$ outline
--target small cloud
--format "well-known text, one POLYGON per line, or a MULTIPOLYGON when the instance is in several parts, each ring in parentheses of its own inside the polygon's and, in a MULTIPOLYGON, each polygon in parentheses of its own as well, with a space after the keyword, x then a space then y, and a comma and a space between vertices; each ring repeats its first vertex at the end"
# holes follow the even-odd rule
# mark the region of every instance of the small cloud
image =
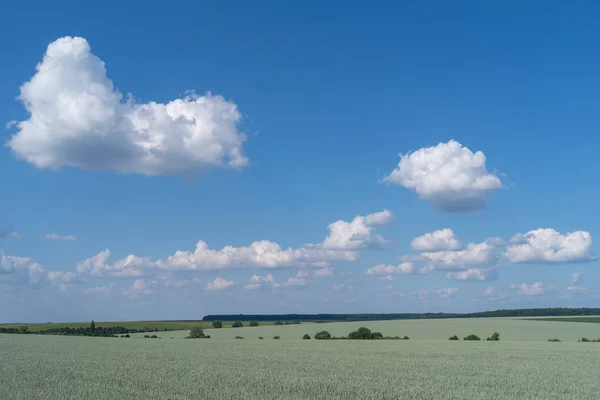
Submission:
POLYGON ((335 275, 333 268, 327 267, 329 268, 322 268, 315 270, 314 275, 315 277, 320 278, 327 278, 334 277, 335 275))
POLYGON ((214 281, 210 282, 205 285, 205 290, 210 291, 222 291, 230 288, 234 286, 235 282, 231 280, 224 279, 220 277, 216 277, 214 281))
POLYGON ((574 285, 578 283, 580 280, 583 274, 582 272, 575 272, 570 274, 572 279, 571 283, 574 285))
POLYGON ((114 285, 110 284, 108 285, 103 285, 105 286, 87 288, 84 292, 88 294, 99 295, 105 295, 109 294, 112 290, 114 285))
POLYGON ((580 294, 589 292, 589 289, 585 287, 575 285, 571 285, 571 286, 566 287, 567 292, 575 294, 580 294))
POLYGON ((64 236, 52 233, 42 235, 42 239, 47 240, 69 241, 75 241, 77 238, 75 236, 69 235, 64 235, 64 236))
POLYGON ((540 295, 546 292, 549 288, 548 286, 540 282, 536 282, 528 286, 525 282, 520 285, 510 284, 509 289, 513 290, 517 290, 521 294, 529 296, 535 296, 540 295))
POLYGON ((495 277, 491 270, 485 269, 467 269, 467 270, 456 272, 450 272, 446 274, 446 279, 451 279, 467 281, 471 280, 482 281, 489 280, 495 277))

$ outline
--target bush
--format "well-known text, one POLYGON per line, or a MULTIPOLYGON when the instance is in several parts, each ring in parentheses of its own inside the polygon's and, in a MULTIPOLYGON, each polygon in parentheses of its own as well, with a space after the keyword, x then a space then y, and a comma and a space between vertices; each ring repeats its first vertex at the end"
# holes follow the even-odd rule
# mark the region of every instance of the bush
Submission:
POLYGON ((459 339, 457 335, 453 335, 455 336, 451 336, 449 339, 449 340, 458 341, 459 339))
POLYGON ((249 324, 250 327, 257 327, 259 326, 259 322, 255 321, 251 321, 249 324))
POLYGON ((282 325, 284 324, 280 321, 277 321, 273 324, 276 325, 282 325))
POLYGON ((312 338, 307 334, 306 333, 303 337, 303 339, 308 340, 312 338))
POLYGON ((127 334, 126 333, 125 338, 130 338, 130 336, 131 335, 127 334))
POLYGON ((150 336, 148 335, 144 335, 144 338, 150 338, 150 336))
POLYGON ((212 337, 210 335, 206 335, 202 338, 206 339, 210 339, 212 337))
POLYGON ((245 339, 241 336, 236 336, 235 339, 245 339))
POLYGON ((584 342, 590 342, 590 340, 584 337, 579 341, 584 342))
POLYGON ((383 339, 383 335, 379 332, 373 332, 372 335, 372 339, 375 340, 383 339))
POLYGON ((373 339, 373 335, 369 329, 365 327, 360 327, 357 331, 353 331, 348 335, 348 339, 355 340, 369 340, 373 339))
POLYGON ((274 336, 273 339, 280 339, 280 337, 278 336, 274 336))
POLYGON ((487 341, 499 341, 499 338, 500 334, 496 332, 494 332, 492 336, 488 338, 487 337, 487 341))
POLYGON ((264 339, 262 336, 257 339, 264 339))
POLYGON ((218 329, 222 328, 222 322, 218 320, 216 320, 212 322, 212 325, 213 329, 218 329))
POLYGON ((561 342, 561 340, 556 338, 552 338, 554 339, 549 339, 548 342, 561 342))
POLYGON ((156 335, 151 335, 150 338, 151 338, 155 339, 159 337, 156 335))
POLYGON ((203 338, 204 336, 203 329, 199 327, 193 327, 190 331, 189 338, 203 338))
POLYGON ((242 326, 244 326, 242 322, 240 321, 236 321, 232 324, 232 328, 244 327, 242 326))
POLYGON ((407 336, 405 336, 401 339, 405 340, 409 340, 409 337, 407 336))
POLYGON ((481 340, 477 335, 473 334, 471 334, 464 338, 463 340, 468 341, 479 341, 481 340))
POLYGON ((314 335, 314 339, 319 340, 326 340, 331 339, 331 336, 329 332, 325 331, 321 331, 314 335))

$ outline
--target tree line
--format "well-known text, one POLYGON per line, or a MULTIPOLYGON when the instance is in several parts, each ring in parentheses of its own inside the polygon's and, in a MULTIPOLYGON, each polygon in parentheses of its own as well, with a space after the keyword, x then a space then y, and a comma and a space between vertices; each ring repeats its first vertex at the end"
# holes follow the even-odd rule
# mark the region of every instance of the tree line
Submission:
POLYGON ((69 327, 60 327, 52 328, 36 331, 30 331, 26 325, 16 328, 12 328, 0 327, 0 333, 15 334, 27 334, 50 335, 84 336, 105 337, 118 337, 115 335, 121 335, 142 332, 154 332, 159 330, 148 328, 140 329, 126 328, 121 326, 105 327, 100 327, 96 326, 95 322, 91 321, 90 325, 86 327, 77 327, 73 328, 69 327))
POLYGON ((235 315, 207 315, 201 320, 206 321, 240 321, 244 322, 253 321, 264 321, 329 322, 364 321, 419 319, 460 318, 516 317, 548 317, 600 315, 600 308, 535 308, 533 309, 515 309, 509 310, 505 309, 492 311, 469 313, 402 313, 380 314, 276 314, 270 315, 266 314, 246 315, 241 314, 235 315))

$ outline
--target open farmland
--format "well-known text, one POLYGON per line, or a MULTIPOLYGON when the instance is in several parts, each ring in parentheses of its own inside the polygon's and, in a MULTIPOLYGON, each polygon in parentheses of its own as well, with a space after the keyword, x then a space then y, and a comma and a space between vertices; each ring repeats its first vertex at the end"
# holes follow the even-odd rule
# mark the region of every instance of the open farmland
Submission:
POLYGON ((394 341, 234 340, 200 340, 130 339, 19 335, 0 335, 0 399, 100 399, 115 398, 150 399, 317 399, 475 399, 479 400, 534 399, 598 399, 598 360, 600 356, 600 345, 589 343, 509 342, 394 341))
MULTIPOLYGON (((594 338, 600 338, 600 326, 593 324, 589 324, 504 318, 468 318, 462 319, 403 320, 387 321, 347 322, 295 325, 247 327, 227 329, 206 329, 205 334, 211 335, 211 339, 233 339, 237 336, 241 336, 247 339, 257 339, 261 336, 268 340, 277 335, 283 340, 298 340, 305 334, 312 336, 319 331, 326 330, 334 336, 345 336, 362 326, 367 327, 373 331, 379 331, 385 336, 409 336, 411 341, 416 340, 446 340, 454 334, 461 338, 474 333, 484 339, 494 332, 499 332, 501 336, 501 341, 546 341, 551 338, 557 338, 565 342, 569 341, 574 342, 583 337, 594 338)), ((188 331, 162 332, 159 336, 179 338, 187 336, 188 331)))

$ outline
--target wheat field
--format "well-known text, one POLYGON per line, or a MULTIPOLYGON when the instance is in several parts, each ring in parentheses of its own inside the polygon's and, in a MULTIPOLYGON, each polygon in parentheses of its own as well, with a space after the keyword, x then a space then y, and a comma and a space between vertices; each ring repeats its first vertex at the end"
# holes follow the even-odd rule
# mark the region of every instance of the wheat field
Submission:
POLYGON ((161 339, 72 337, 66 336, 0 335, 0 399, 100 399, 117 398, 140 399, 253 399, 270 400, 299 399, 503 399, 598 399, 598 373, 600 344, 574 342, 548 343, 547 338, 564 336, 572 329, 569 338, 584 333, 579 326, 594 328, 594 324, 523 321, 525 328, 513 325, 515 320, 504 320, 504 328, 484 321, 462 328, 467 332, 484 336, 497 329, 501 334, 501 342, 454 342, 446 340, 450 332, 462 335, 454 320, 444 320, 451 324, 442 329, 444 321, 413 321, 421 326, 421 336, 436 326, 444 340, 411 337, 410 341, 328 341, 302 340, 298 334, 314 327, 345 335, 357 325, 364 325, 388 335, 396 334, 390 324, 395 323, 409 336, 418 334, 406 321, 388 321, 380 323, 350 323, 273 327, 223 329, 210 332, 214 339, 186 340, 175 332, 160 332, 161 339), (244 340, 228 339, 230 333, 245 336, 244 340), (251 332, 262 333, 265 339, 250 338, 251 332), (532 340, 534 326, 538 326, 538 341, 532 340), (270 334, 278 332, 283 340, 273 340, 270 334), (547 330, 555 325, 558 331, 547 330), (505 336, 516 340, 503 340, 505 336))

